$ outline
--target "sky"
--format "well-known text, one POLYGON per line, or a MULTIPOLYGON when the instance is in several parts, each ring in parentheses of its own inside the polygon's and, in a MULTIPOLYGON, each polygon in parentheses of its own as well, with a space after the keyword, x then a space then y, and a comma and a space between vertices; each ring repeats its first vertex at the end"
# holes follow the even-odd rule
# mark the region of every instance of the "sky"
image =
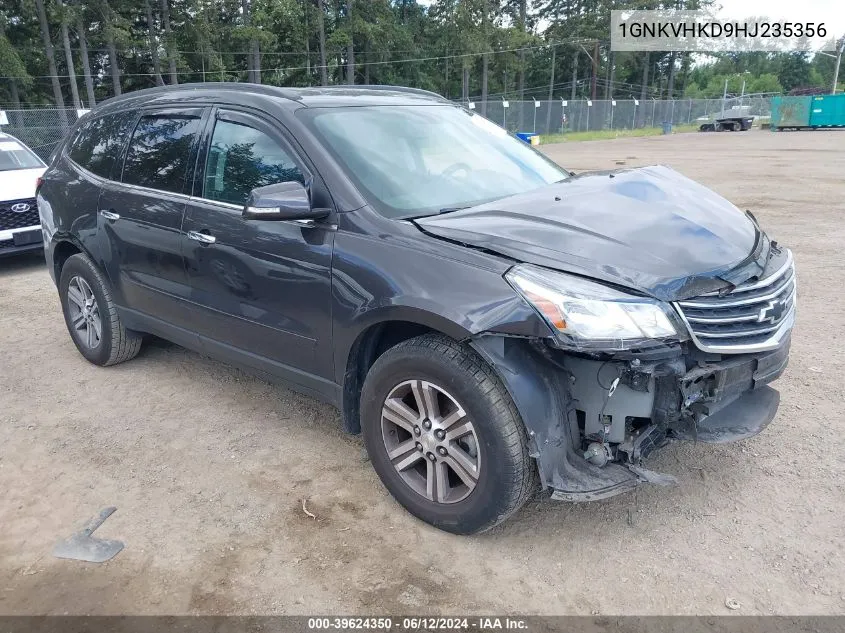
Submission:
MULTIPOLYGON (((725 18, 738 19, 754 16, 766 16, 770 18, 792 21, 812 22, 824 22, 830 34, 839 37, 845 34, 845 0, 722 0, 721 4, 722 8, 718 15, 725 18)), ((430 5, 433 0, 417 0, 419 4, 430 5)))
POLYGON ((823 21, 829 24, 830 28, 842 32, 845 28, 845 4, 836 0, 801 0, 799 4, 794 0, 723 0, 720 15, 735 18, 748 16, 765 15, 772 17, 782 17, 792 19, 823 21))
POLYGON ((739 19, 752 16, 766 16, 774 19, 778 18, 791 21, 814 22, 824 22, 829 34, 838 38, 845 34, 845 0, 722 0, 722 10, 717 14, 723 18, 739 19))

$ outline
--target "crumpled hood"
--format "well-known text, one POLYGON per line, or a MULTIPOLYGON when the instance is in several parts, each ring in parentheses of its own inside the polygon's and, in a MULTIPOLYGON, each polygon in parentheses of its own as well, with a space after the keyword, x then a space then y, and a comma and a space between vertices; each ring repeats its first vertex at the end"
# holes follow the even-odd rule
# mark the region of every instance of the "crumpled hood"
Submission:
POLYGON ((587 173, 534 191, 458 211, 414 220, 418 227, 428 234, 499 253, 517 260, 620 284, 665 301, 684 299, 744 281, 763 272, 770 244, 751 218, 718 194, 663 165, 637 169, 587 173))

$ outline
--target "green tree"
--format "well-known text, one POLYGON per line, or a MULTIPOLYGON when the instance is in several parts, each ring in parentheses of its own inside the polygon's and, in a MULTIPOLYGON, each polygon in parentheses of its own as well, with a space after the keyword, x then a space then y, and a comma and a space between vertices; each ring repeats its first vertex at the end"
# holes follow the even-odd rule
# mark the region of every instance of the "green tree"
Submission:
POLYGON ((70 11, 63 5, 62 0, 56 0, 58 8, 61 34, 69 83, 71 90, 73 104, 76 109, 81 109, 81 104, 78 89, 75 68, 70 43, 68 24, 72 19, 72 11, 70 11))
POLYGON ((85 8, 81 1, 75 6, 76 20, 76 31, 80 49, 80 53, 89 107, 94 107, 96 104, 96 100, 87 43, 88 39, 87 32, 88 28, 85 16, 85 8))
POLYGON ((60 117, 63 125, 67 126, 67 117, 64 111, 64 102, 55 61, 55 57, 50 30, 50 25, 44 3, 44 0, 34 0, 34 4, 37 14, 44 47, 44 51, 48 66, 50 79, 52 84, 55 106, 60 109, 60 117))
POLYGON ((807 58, 807 54, 802 52, 794 52, 782 56, 780 62, 780 67, 777 75, 779 80, 785 91, 789 91, 795 88, 808 87, 811 85, 811 67, 807 58))
POLYGON ((159 47, 155 24, 150 0, 144 0, 149 43, 149 49, 150 51, 156 85, 165 85, 161 75, 159 55, 158 47, 159 47))
POLYGON ((20 86, 31 86, 32 80, 27 71, 24 63, 17 51, 6 35, 6 22, 8 18, 0 12, 0 75, 8 77, 7 87, 14 109, 20 109, 20 86))
POLYGON ((74 77, 81 66, 88 104, 118 93, 159 85, 207 80, 246 81, 295 86, 336 83, 399 84, 434 90, 452 98, 483 99, 478 110, 484 113, 487 100, 545 98, 649 98, 680 95, 720 97, 726 77, 731 92, 739 92, 744 78, 747 92, 769 92, 832 82, 831 57, 765 52, 723 54, 704 58, 666 52, 612 53, 608 45, 610 11, 616 8, 694 8, 711 4, 713 0, 434 0, 422 4, 416 0, 142 0, 7 0, 2 7, 5 31, 0 37, 3 99, 15 102, 40 103, 82 102, 74 77), (65 54, 48 53, 45 31, 52 46, 61 46, 65 54))

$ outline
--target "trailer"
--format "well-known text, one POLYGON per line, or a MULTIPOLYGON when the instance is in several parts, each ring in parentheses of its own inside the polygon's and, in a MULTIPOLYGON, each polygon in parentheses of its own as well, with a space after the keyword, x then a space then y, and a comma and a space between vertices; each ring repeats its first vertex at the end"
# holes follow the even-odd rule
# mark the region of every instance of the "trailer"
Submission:
POLYGON ((722 110, 719 114, 714 116, 713 120, 700 125, 699 131, 703 132, 726 131, 746 131, 752 128, 754 118, 750 113, 750 106, 735 106, 726 110, 722 110))

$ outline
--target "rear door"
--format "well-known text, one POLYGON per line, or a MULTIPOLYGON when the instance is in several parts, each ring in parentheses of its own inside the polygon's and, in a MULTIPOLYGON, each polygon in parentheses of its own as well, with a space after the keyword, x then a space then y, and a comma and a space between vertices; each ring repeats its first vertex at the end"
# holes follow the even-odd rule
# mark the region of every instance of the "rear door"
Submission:
POLYGON ((179 328, 191 329, 191 311, 187 301, 190 292, 181 251, 181 227, 192 180, 198 140, 206 111, 202 108, 166 108, 141 111, 127 146, 117 182, 107 182, 103 187, 99 202, 99 214, 107 236, 110 252, 106 264, 112 281, 119 289, 125 307, 179 328))
POLYGON ((332 376, 330 267, 334 233, 332 225, 320 223, 310 228, 296 222, 243 219, 242 210, 252 188, 288 181, 297 181, 309 185, 313 206, 328 207, 332 205, 322 182, 274 124, 258 116, 232 109, 217 109, 209 122, 206 141, 198 161, 194 198, 189 202, 183 227, 185 259, 194 302, 198 305, 197 328, 209 353, 279 375, 298 384, 317 389, 332 376))

